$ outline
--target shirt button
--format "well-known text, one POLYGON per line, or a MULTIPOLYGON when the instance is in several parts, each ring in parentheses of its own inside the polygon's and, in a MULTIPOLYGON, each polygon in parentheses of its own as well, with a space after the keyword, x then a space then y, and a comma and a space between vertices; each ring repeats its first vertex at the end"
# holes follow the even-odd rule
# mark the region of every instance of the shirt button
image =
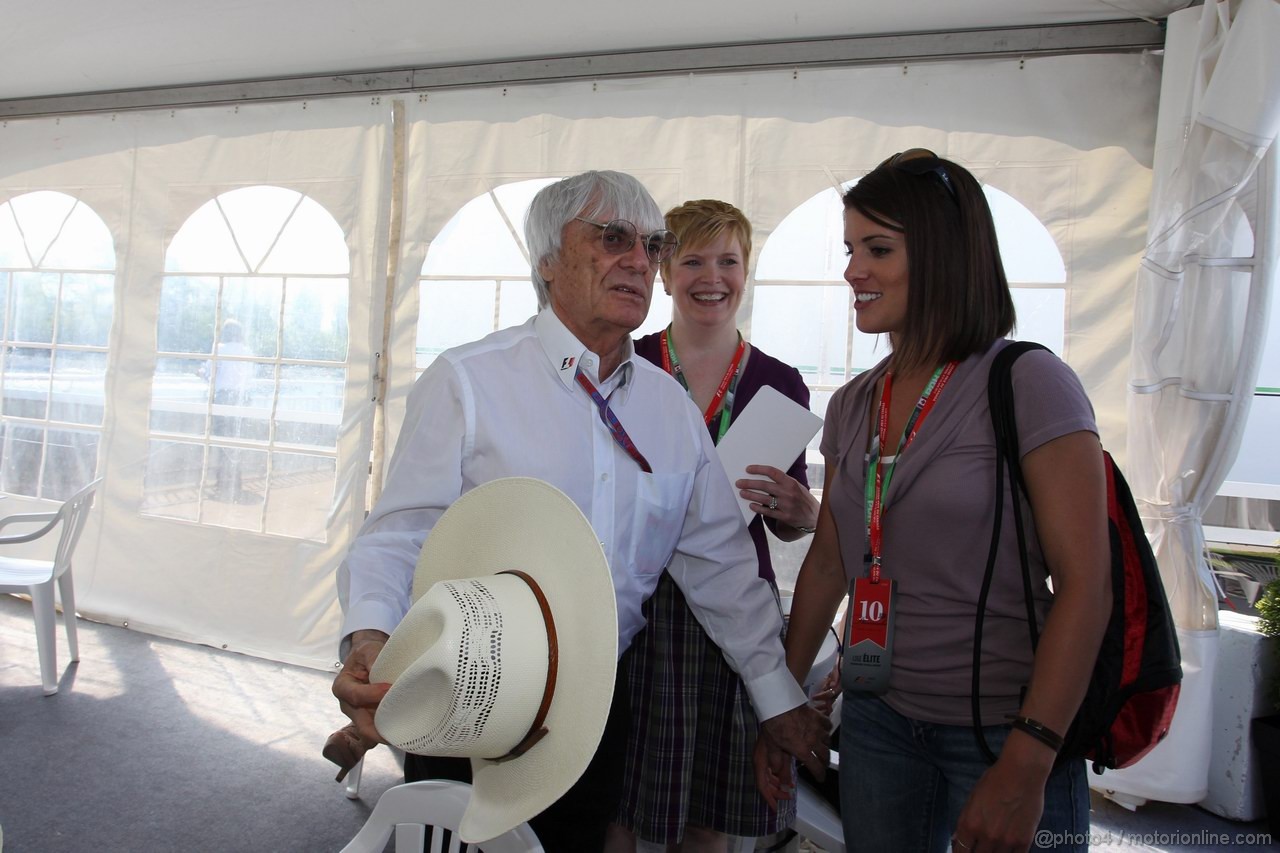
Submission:
POLYGON ((608 473, 604 473, 600 476, 602 481, 606 481, 610 478, 609 477, 608 473))

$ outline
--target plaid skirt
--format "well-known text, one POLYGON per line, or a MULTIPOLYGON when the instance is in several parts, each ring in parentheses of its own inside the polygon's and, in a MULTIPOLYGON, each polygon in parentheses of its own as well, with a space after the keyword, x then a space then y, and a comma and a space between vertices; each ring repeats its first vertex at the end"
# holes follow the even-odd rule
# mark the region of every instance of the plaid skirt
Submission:
POLYGON ((756 788, 752 758, 759 724, 742 681, 700 626, 675 582, 664 571, 655 592, 642 609, 648 622, 623 658, 631 696, 632 719, 624 765, 623 790, 617 821, 644 841, 669 844, 681 841, 686 823, 741 837, 757 837, 782 831, 794 821, 795 800, 784 800, 775 814, 756 788))

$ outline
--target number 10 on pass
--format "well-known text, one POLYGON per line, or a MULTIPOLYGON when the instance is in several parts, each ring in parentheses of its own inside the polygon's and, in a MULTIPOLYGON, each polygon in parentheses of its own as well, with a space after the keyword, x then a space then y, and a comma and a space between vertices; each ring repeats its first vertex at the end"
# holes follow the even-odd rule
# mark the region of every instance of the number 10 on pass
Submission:
POLYGON ((845 650, 842 671, 842 687, 847 690, 877 694, 882 694, 888 690, 892 654, 894 581, 883 578, 876 584, 864 577, 855 579, 850 587, 848 631, 844 644, 845 650))

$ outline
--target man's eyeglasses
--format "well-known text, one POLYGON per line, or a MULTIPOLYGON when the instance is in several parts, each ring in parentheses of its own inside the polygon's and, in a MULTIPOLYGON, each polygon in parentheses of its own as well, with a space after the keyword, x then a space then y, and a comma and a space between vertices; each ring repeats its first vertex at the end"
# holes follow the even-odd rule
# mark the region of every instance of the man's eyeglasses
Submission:
POLYGON ((936 175, 951 196, 952 200, 959 204, 956 191, 946 167, 934 152, 923 148, 912 148, 894 155, 881 164, 916 176, 931 174, 936 175))
POLYGON ((634 224, 624 219, 615 219, 605 223, 599 223, 576 216, 575 220, 600 228, 602 245, 606 253, 618 255, 627 253, 635 245, 637 238, 642 240, 646 253, 651 261, 660 263, 670 258, 679 244, 674 233, 663 228, 647 234, 640 234, 634 224))

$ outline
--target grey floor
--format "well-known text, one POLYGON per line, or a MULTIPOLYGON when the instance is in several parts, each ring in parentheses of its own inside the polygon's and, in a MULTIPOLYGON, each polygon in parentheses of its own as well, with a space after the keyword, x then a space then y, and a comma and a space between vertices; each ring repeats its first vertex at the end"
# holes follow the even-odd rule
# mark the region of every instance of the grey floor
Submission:
POLYGON ((387 749, 374 750, 366 762, 360 800, 348 800, 320 750, 328 733, 343 721, 329 692, 332 675, 159 638, 79 619, 80 663, 67 667, 65 636, 59 618, 59 663, 64 670, 58 695, 42 696, 30 603, 0 594, 0 818, 5 853, 80 851, 337 851, 362 827, 378 794, 398 781, 399 770, 387 749))
MULTIPOLYGON (((49 698, 42 695, 29 602, 0 594, 0 823, 5 853, 148 851, 337 851, 357 832, 380 793, 399 781, 399 769, 385 747, 369 754, 359 800, 348 800, 333 779, 334 769, 319 753, 325 738, 343 719, 329 693, 330 674, 157 638, 122 628, 78 620, 82 661, 68 667, 60 618, 61 692, 49 698)), ((1095 795, 1093 803, 1094 850, 1114 851, 1272 849, 1238 843, 1244 834, 1265 832, 1262 823, 1236 824, 1192 807, 1152 803, 1133 813, 1095 795)))

